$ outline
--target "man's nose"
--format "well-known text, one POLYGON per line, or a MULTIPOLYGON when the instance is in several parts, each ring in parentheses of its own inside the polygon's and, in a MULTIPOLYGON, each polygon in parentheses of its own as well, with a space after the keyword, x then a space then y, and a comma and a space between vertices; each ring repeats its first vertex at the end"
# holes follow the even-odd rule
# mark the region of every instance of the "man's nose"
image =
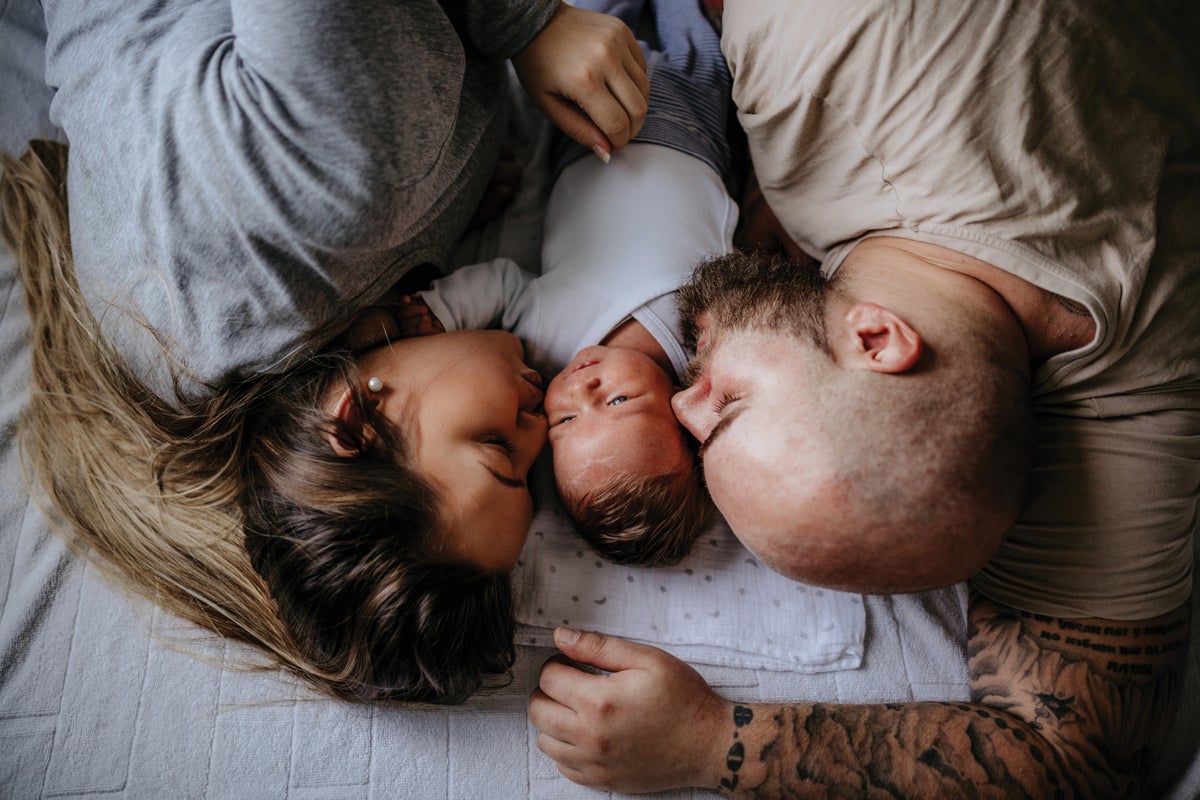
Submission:
POLYGON ((690 387, 674 394, 671 400, 672 409, 677 419, 698 441, 703 442, 707 437, 715 421, 715 416, 707 412, 706 405, 707 390, 702 384, 698 383, 690 387))

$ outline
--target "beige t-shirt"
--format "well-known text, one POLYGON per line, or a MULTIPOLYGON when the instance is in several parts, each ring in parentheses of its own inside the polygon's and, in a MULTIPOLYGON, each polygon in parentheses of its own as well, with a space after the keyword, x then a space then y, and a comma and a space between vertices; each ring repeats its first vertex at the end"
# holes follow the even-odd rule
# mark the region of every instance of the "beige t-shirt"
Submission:
POLYGON ((763 192, 791 236, 832 273, 858 241, 870 235, 906 236, 960 250, 1084 306, 1097 322, 1097 337, 1087 347, 1049 359, 1034 376, 1040 447, 1030 500, 999 554, 973 582, 993 599, 1037 613, 1139 619, 1172 610, 1189 596, 1200 481, 1200 88, 1171 36, 1133 4, 1042 2, 963 3, 958 0, 847 2, 729 0, 724 15, 723 46, 734 76, 733 94, 763 192))

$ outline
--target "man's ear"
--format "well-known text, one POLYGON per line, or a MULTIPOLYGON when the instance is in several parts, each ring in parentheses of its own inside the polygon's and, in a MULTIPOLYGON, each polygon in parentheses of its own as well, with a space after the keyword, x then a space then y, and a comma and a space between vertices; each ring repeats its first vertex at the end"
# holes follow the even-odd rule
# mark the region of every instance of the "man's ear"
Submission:
POLYGON ((862 357, 854 362, 866 370, 887 373, 901 373, 912 369, 920 359, 923 347, 922 338, 904 319, 888 308, 869 302, 860 302, 850 308, 845 317, 857 345, 857 354, 862 357))
POLYGON ((362 414, 360 406, 355 402, 352 390, 348 386, 340 395, 334 407, 334 415, 340 424, 331 428, 327 434, 327 438, 336 455, 343 458, 351 458, 359 456, 374 442, 375 431, 362 414), (346 436, 349 431, 357 432, 357 439, 346 436))

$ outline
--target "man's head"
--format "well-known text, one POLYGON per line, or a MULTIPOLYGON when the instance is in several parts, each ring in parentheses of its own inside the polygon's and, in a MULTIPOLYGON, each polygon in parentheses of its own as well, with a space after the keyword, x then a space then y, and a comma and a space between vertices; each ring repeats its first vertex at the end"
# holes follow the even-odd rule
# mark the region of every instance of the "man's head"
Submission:
POLYGON ((955 582, 973 574, 994 551, 1016 516, 1028 477, 1032 447, 1031 399, 1023 337, 1000 300, 972 279, 909 260, 901 248, 872 247, 870 261, 848 259, 837 281, 778 257, 737 253, 704 263, 678 295, 686 333, 698 354, 689 371, 689 387, 672 401, 678 418, 701 442, 708 491, 736 534, 768 565, 789 576, 824 585, 866 591, 912 591, 955 582), (989 329, 993 317, 1004 320, 998 331, 989 329))

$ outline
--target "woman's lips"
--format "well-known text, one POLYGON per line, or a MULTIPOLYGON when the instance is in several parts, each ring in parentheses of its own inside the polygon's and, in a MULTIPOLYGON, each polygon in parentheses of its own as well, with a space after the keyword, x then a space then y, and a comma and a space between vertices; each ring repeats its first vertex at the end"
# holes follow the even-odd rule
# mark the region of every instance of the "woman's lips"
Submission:
POLYGON ((540 374, 534 370, 526 370, 521 373, 521 377, 540 391, 543 389, 543 380, 540 374))

